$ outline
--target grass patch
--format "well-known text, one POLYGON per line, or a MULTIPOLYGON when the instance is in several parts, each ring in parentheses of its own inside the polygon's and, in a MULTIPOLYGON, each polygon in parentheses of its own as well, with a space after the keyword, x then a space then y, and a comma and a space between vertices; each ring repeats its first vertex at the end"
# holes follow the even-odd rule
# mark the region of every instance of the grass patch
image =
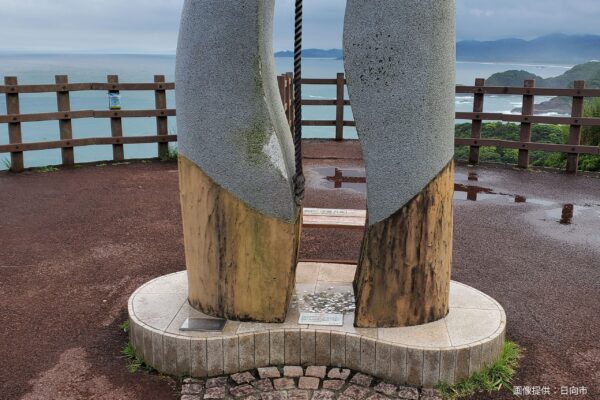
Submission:
POLYGON ((119 328, 123 330, 126 333, 128 333, 130 328, 130 325, 128 320, 119 325, 119 328))
POLYGON ((510 341, 506 341, 499 360, 490 366, 462 382, 455 385, 449 385, 445 384, 437 386, 436 389, 440 391, 444 399, 452 400, 470 396, 476 393, 485 392, 489 393, 495 391, 506 390, 512 392, 512 381, 516 373, 522 353, 521 347, 515 343, 510 341))
POLYGON ((11 161, 7 158, 2 158, 2 160, 0 162, 5 169, 10 170, 12 166, 11 161))
POLYGON ((52 166, 45 166, 43 167, 35 168, 35 171, 41 173, 48 173, 55 172, 59 171, 59 168, 52 166))
POLYGON ((178 150, 175 148, 169 145, 167 153, 161 156, 160 160, 164 162, 172 161, 176 161, 178 158, 178 150))
POLYGON ((123 356, 127 361, 127 368, 130 373, 135 373, 141 370, 151 370, 145 363, 143 358, 136 354, 134 346, 129 341, 124 347, 121 352, 123 356))

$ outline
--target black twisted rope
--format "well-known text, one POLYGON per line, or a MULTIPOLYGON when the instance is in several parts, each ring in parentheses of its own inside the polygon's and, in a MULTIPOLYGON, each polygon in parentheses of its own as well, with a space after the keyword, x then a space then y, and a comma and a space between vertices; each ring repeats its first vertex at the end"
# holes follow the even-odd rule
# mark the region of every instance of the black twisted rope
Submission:
POLYGON ((297 205, 301 206, 304 198, 305 184, 305 180, 303 172, 302 155, 302 107, 301 103, 302 99, 301 76, 302 48, 302 36, 303 0, 296 0, 295 5, 295 31, 294 54, 294 80, 293 84, 294 88, 294 131, 295 161, 296 173, 294 177, 295 191, 295 200, 297 205))

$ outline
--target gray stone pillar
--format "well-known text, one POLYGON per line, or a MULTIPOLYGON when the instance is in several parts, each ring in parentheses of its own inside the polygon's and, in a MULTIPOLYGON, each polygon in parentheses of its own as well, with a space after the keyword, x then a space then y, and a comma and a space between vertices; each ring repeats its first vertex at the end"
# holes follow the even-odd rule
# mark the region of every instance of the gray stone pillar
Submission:
POLYGON ((221 0, 185 0, 177 52, 176 83, 177 119, 180 160, 180 179, 183 221, 191 305, 207 313, 233 319, 283 321, 293 287, 299 229, 299 211, 295 204, 292 179, 295 172, 293 143, 278 91, 272 45, 274 0, 225 1, 221 0))
POLYGON ((396 326, 421 324, 446 316, 452 244, 452 160, 454 151, 455 55, 455 0, 348 0, 344 36, 345 65, 353 111, 366 165, 368 208, 368 223, 355 284, 357 292, 357 324, 363 326, 396 326))

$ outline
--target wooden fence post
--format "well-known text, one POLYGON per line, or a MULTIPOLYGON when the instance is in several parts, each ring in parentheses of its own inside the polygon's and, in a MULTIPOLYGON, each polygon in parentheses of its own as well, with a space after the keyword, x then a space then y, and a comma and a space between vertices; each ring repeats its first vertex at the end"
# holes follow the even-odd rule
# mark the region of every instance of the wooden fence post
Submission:
MULTIPOLYGON (((523 96, 522 115, 526 116, 521 123, 520 134, 520 142, 522 143, 531 142, 532 129, 532 125, 527 116, 532 116, 534 112, 534 96, 530 90, 526 90, 523 96)), ((519 149, 518 163, 518 167, 526 169, 529 167, 529 149, 519 149)), ((535 80, 525 80, 524 85, 524 89, 531 89, 535 87, 535 80)))
MULTIPOLYGON (((22 143, 22 137, 21 124, 17 118, 14 122, 9 122, 8 126, 9 144, 15 144, 22 143)), ((6 93, 6 104, 7 114, 20 114, 20 109, 19 96, 17 90, 15 89, 14 93, 6 93)), ((13 172, 22 172, 24 169, 24 160, 22 151, 17 151, 15 152, 11 152, 11 166, 10 170, 13 172)), ((8 76, 4 80, 6 85, 17 85, 18 83, 17 77, 8 76)))
MULTIPOLYGON (((122 137, 123 135, 122 121, 118 111, 114 111, 115 116, 111 118, 111 133, 112 137, 122 137)), ((124 161, 124 149, 123 144, 113 144, 113 161, 124 161)), ((119 83, 118 75, 108 75, 107 80, 108 83, 115 84, 119 83)))
MULTIPOLYGON (((484 92, 482 88, 474 94, 473 113, 482 113, 484 105, 484 92)), ((480 139, 481 137, 483 121, 479 119, 472 120, 471 139, 480 139)), ((474 145, 470 147, 469 158, 469 164, 478 164, 480 156, 480 145, 474 145)), ((485 86, 485 79, 477 78, 475 81, 475 86, 480 87, 485 86)))
POLYGON ((344 131, 344 104, 345 82, 345 73, 338 73, 336 81, 336 124, 335 141, 341 141, 345 138, 343 137, 344 131))
MULTIPOLYGON (((159 85, 159 88, 155 92, 155 106, 157 110, 167 110, 167 103, 166 90, 164 89, 165 85, 159 85)), ((165 114, 165 116, 157 116, 156 120, 157 126, 157 136, 164 136, 168 135, 168 118, 165 114)), ((169 144, 166 142, 158 142, 158 154, 159 158, 167 158, 169 154, 169 144)), ((154 75, 154 82, 160 84, 166 82, 164 75, 154 75)))
MULTIPOLYGON (((583 117, 584 105, 584 96, 574 96, 572 100, 572 109, 571 116, 576 119, 583 117)), ((569 143, 571 145, 580 145, 582 126, 580 125, 570 125, 569 143)), ((578 153, 567 153, 567 173, 576 173, 578 169, 578 165, 579 157, 578 153)), ((581 90, 585 89, 585 81, 579 80, 574 82, 574 89, 581 90)))
MULTIPOLYGON (((56 84, 64 84, 57 92, 57 108, 58 112, 65 111, 64 119, 59 119, 60 139, 63 140, 69 140, 73 138, 72 127, 72 121, 70 117, 70 113, 71 109, 70 104, 70 95, 67 88, 68 80, 68 75, 56 75, 55 80, 56 84)), ((62 165, 66 166, 70 166, 74 165, 74 147, 61 147, 62 165)))

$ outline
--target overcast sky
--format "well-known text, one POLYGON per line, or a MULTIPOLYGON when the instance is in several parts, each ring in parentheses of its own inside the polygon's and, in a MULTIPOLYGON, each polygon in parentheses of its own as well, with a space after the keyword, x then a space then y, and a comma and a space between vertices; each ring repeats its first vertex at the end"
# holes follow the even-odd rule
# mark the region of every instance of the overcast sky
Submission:
MULTIPOLYGON (((2 18, 0 25, 0 50, 38 51, 171 53, 175 50, 178 26, 183 0, 0 0, 0 14, 2 18)), ((550 33, 589 34, 600 34, 600 0, 457 0, 458 40, 470 39, 487 40, 510 37, 531 38, 550 33)), ((305 0, 305 47, 340 48, 345 0, 305 0)), ((294 0, 277 0, 277 12, 275 34, 275 50, 291 49, 294 0)), ((221 0, 226 1, 245 1, 241 0, 221 0)))

